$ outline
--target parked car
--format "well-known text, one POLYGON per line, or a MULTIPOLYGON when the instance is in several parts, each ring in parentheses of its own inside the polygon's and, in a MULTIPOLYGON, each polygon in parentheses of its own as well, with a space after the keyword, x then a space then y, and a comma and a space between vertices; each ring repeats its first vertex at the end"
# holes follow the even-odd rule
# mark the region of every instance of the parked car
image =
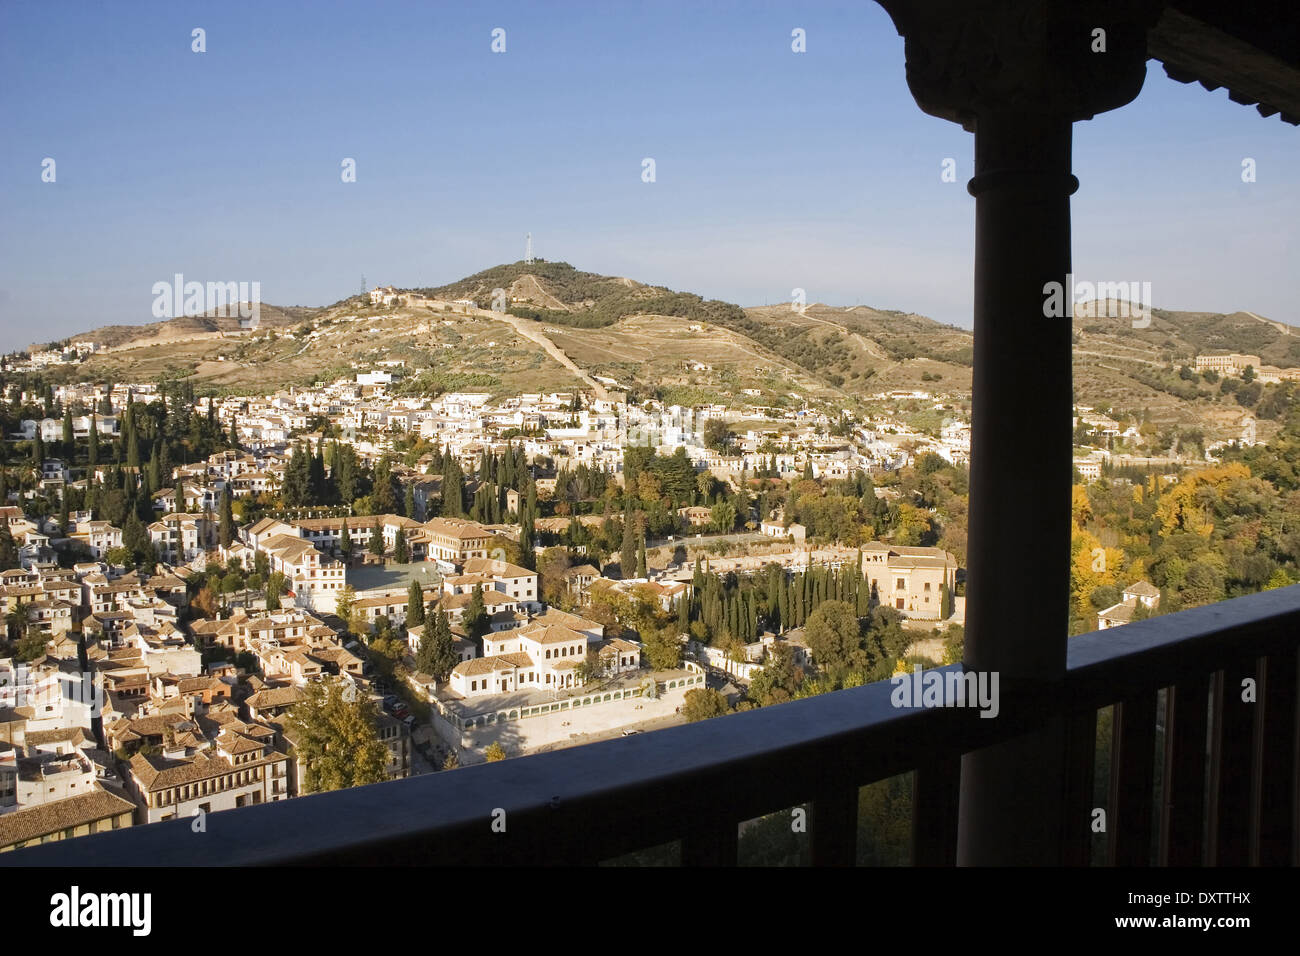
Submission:
POLYGON ((408 729, 412 729, 416 721, 414 715, 407 715, 402 721, 408 729))
POLYGON ((641 731, 636 729, 632 729, 628 730, 622 730, 622 736, 629 736, 641 733, 641 731))

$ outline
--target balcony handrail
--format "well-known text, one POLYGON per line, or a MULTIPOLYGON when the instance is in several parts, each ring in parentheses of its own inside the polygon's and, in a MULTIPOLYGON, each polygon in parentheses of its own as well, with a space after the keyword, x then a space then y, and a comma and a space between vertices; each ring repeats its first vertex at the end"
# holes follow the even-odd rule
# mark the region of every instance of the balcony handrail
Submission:
MULTIPOLYGON (((896 708, 890 680, 640 735, 394 781, 209 814, 201 833, 181 819, 59 841, 0 854, 2 866, 415 864, 462 865, 596 862, 676 840, 714 836, 756 816, 846 793, 873 782, 1014 737, 1058 713, 1094 709, 1193 675, 1207 675, 1232 660, 1293 649, 1300 643, 1300 584, 1071 638, 1067 674, 1059 688, 1002 688, 999 718, 982 719, 977 708, 896 708)), ((942 675, 962 673, 961 664, 937 669, 942 675)))

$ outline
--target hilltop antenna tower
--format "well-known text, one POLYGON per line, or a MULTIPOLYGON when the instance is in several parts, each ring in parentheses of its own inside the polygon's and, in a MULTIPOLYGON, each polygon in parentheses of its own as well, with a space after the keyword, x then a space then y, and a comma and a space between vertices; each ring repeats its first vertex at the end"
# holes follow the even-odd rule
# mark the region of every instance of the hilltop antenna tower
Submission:
POLYGON ((364 297, 367 292, 367 285, 366 280, 364 272, 361 277, 361 287, 360 294, 364 297))
POLYGON ((525 264, 533 264, 534 261, 532 249, 532 240, 531 233, 526 233, 526 251, 524 260, 525 264))

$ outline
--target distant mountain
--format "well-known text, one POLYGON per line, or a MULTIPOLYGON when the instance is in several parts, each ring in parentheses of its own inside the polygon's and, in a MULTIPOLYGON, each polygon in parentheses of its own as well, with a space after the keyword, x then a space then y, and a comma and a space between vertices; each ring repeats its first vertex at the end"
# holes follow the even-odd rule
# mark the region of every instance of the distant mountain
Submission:
MULTIPOLYGON (((189 375, 217 387, 260 391, 349 375, 382 361, 405 362, 406 376, 399 388, 428 394, 459 387, 504 392, 580 386, 685 404, 737 401, 795 408, 809 401, 849 408, 880 392, 921 389, 962 405, 968 404, 975 342, 971 332, 920 315, 868 307, 768 305, 748 308, 634 280, 579 271, 565 262, 520 262, 496 266, 441 287, 409 290, 391 306, 371 306, 368 297, 354 297, 319 308, 261 306, 261 331, 237 335, 237 319, 211 318, 176 319, 141 327, 113 326, 82 335, 115 348, 66 373, 77 378, 147 379, 165 375, 189 375)), ((1260 354, 1263 364, 1300 367, 1300 330, 1248 312, 1222 314, 1153 310, 1149 328, 1133 328, 1131 319, 1076 315, 1074 322, 1076 401, 1145 413, 1154 421, 1204 429, 1210 435, 1234 435, 1247 410, 1207 383, 1180 378, 1176 370, 1202 352, 1224 349, 1260 354)))

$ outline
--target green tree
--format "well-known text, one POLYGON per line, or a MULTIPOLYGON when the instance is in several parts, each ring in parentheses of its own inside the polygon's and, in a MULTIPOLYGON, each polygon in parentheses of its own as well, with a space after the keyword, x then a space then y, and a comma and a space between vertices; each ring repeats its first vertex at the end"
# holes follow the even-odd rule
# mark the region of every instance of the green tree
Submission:
POLYGON ((418 670, 440 681, 445 681, 451 670, 457 663, 453 637, 445 611, 440 610, 426 615, 416 658, 416 665, 418 670))
POLYGON ((729 710, 726 699, 719 691, 711 688, 697 688, 689 691, 685 694, 682 709, 682 715, 688 721, 693 722, 727 714, 729 710))
POLYGON ((374 486, 372 496, 376 513, 386 515, 395 513, 397 509, 397 502, 393 487, 393 482, 390 463, 385 458, 375 467, 374 486))
POLYGON ((723 500, 713 506, 710 513, 713 524, 717 527, 720 532, 727 533, 731 532, 734 528, 737 515, 737 508, 729 501, 723 500))
MULTIPOLYGON (((219 529, 219 540, 222 548, 228 549, 233 541, 234 533, 234 523, 230 490, 228 484, 223 490, 220 506, 219 529)), ((178 501, 178 510, 180 510, 178 501)))
POLYGON ((425 615, 423 590, 418 580, 412 580, 408 589, 408 600, 406 626, 408 630, 421 626, 424 622, 425 615))
POLYGON ((352 692, 345 694, 345 681, 309 682, 303 689, 304 699, 290 709, 286 722, 295 755, 304 765, 302 792, 309 793, 329 791, 379 782, 386 779, 385 769, 389 755, 378 734, 376 710, 373 703, 363 695, 352 692))
POLYGON ((266 610, 278 610, 281 606, 280 597, 287 588, 285 576, 282 572, 274 571, 268 577, 266 596, 266 610))
POLYGON ((831 675, 841 675, 848 671, 866 667, 869 663, 864 647, 862 626, 853 606, 844 601, 824 601, 809 614, 805 628, 806 641, 819 668, 831 675))
POLYGON ((384 554, 385 550, 383 534, 383 526, 381 521, 376 520, 369 544, 369 552, 374 555, 381 556, 384 554))
POLYGON ((633 576, 637 552, 637 546, 636 521, 634 513, 629 511, 624 513, 622 541, 620 551, 620 574, 622 578, 627 579, 633 576))
POLYGON ((442 509, 444 514, 450 517, 464 517, 464 476, 459 462, 449 454, 447 466, 444 471, 442 486, 442 509))
POLYGON ((355 599, 355 592, 351 585, 346 585, 340 590, 336 599, 336 609, 335 614, 347 625, 350 619, 355 599))
POLYGON ((286 469, 281 491, 281 498, 285 506, 291 508, 300 507, 310 503, 311 462, 309 453, 300 444, 296 444, 286 469))
POLYGON ((16 569, 19 565, 18 550, 7 522, 0 519, 0 571, 16 569))
POLYGON ((24 662, 28 662, 45 655, 48 638, 45 634, 35 627, 28 627, 24 636, 17 644, 14 655, 17 660, 24 662))
POLYGON ((673 670, 681 665, 681 645, 673 629, 649 629, 643 636, 643 649, 650 667, 655 670, 673 670))
POLYGON ((399 527, 396 533, 394 549, 394 560, 399 564, 405 564, 409 562, 410 556, 404 528, 399 527))
POLYGON ((717 418, 709 418, 704 425, 703 438, 707 446, 717 451, 724 453, 729 449, 734 440, 735 436, 724 420, 717 418))
POLYGON ((471 638, 477 642, 488 629, 489 621, 485 604, 482 585, 476 584, 463 613, 462 622, 464 628, 471 638))

